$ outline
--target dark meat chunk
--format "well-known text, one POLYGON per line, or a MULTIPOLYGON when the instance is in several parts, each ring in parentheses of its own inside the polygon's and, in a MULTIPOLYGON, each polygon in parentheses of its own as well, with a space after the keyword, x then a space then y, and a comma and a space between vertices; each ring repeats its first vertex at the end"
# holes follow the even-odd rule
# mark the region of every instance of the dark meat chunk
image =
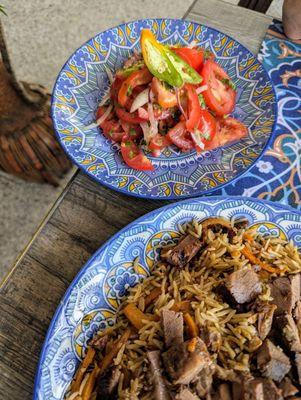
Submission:
POLYGON ((272 303, 277 305, 276 314, 280 314, 284 312, 287 312, 291 314, 294 307, 296 303, 300 298, 300 274, 296 275, 291 275, 287 277, 281 277, 274 280, 270 285, 272 299, 273 297, 272 303))
POLYGON ((282 391, 282 394, 284 398, 291 397, 289 396, 293 396, 298 393, 298 389, 293 385, 291 380, 289 380, 291 379, 287 377, 283 379, 279 385, 279 387, 282 391))
POLYGON ((164 336, 165 344, 168 348, 172 345, 177 345, 183 343, 184 339, 184 333, 183 314, 179 312, 176 312, 168 310, 162 310, 162 321, 164 336))
POLYGON ((97 335, 96 335, 89 341, 88 345, 91 346, 97 350, 101 352, 106 346, 108 341, 108 337, 107 335, 100 337, 97 335))
POLYGON ((281 381, 284 377, 290 370, 291 366, 289 358, 286 356, 281 348, 276 346, 267 338, 259 350, 257 357, 257 365, 263 376, 272 379, 276 381, 281 381))
POLYGON ((152 382, 154 389, 153 396, 154 400, 169 400, 170 396, 163 377, 160 356, 160 351, 148 351, 147 354, 148 359, 150 363, 150 369, 152 382))
POLYGON ((282 392, 281 391, 275 384, 271 379, 262 379, 264 395, 264 399, 267 400, 283 400, 282 392))
POLYGON ((258 318, 258 325, 257 325, 259 337, 263 341, 268 335, 270 331, 272 326, 274 313, 277 307, 275 304, 265 303, 261 303, 257 306, 258 318))
POLYGON ((231 274, 225 279, 225 283, 219 288, 219 292, 224 298, 228 303, 234 307, 238 304, 243 304, 248 303, 255 299, 262 291, 262 285, 259 278, 255 272, 251 269, 243 269, 235 271, 231 274))
POLYGON ((115 367, 115 368, 108 370, 107 373, 99 377, 97 381, 97 395, 96 400, 115 400, 116 398, 116 392, 121 372, 119 368, 115 367))
POLYGON ((217 391, 218 393, 218 398, 221 400, 232 400, 231 389, 229 384, 223 383, 224 384, 220 384, 217 391))
POLYGON ((301 353, 296 353, 295 356, 295 363, 297 371, 298 377, 298 382, 301 386, 301 353))
POLYGON ((242 390, 242 395, 241 399, 246 400, 264 400, 264 398, 263 383, 261 379, 251 379, 247 380, 244 380, 242 390))
POLYGON ((173 346, 162 355, 163 360, 166 371, 175 384, 188 384, 196 378, 203 369, 209 367, 212 363, 205 344, 200 338, 194 338, 185 342, 181 345, 173 346))
POLYGON ((217 331, 211 330, 207 328, 204 328, 202 331, 200 336, 205 343, 208 349, 209 350, 215 353, 219 351, 222 343, 222 339, 221 334, 217 331))
POLYGON ((182 268, 196 255, 200 248, 202 244, 200 240, 193 235, 189 234, 174 247, 166 249, 167 250, 162 249, 161 254, 161 258, 165 260, 170 264, 177 267, 182 268))
POLYGON ((234 382, 232 385, 232 399, 235 400, 241 400, 243 396, 243 389, 242 382, 240 381, 238 382, 234 382))
POLYGON ((301 351, 301 345, 298 328, 297 327, 293 318, 290 314, 286 313, 285 314, 277 316, 276 319, 276 324, 279 328, 280 333, 281 331, 281 336, 284 343, 290 351, 294 351, 299 352, 301 351))
POLYGON ((193 393, 187 388, 183 388, 176 396, 175 399, 178 400, 199 400, 199 397, 193 393))

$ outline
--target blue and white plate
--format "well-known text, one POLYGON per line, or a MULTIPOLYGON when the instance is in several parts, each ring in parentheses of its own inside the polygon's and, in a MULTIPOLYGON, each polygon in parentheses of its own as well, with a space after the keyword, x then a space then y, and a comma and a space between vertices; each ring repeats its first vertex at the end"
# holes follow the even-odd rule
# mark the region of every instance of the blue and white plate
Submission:
POLYGON ((207 199, 191 199, 168 205, 143 216, 120 231, 96 252, 79 273, 70 286, 54 316, 48 332, 42 352, 37 373, 34 400, 61 400, 84 353, 87 341, 92 337, 94 332, 114 324, 116 310, 122 299, 126 294, 128 287, 133 286, 145 278, 158 255, 155 249, 159 243, 170 243, 180 237, 178 226, 194 218, 200 220, 214 216, 221 216, 229 219, 241 217, 248 219, 250 225, 257 229, 263 236, 269 235, 293 240, 301 251, 301 213, 291 208, 260 200, 241 197, 211 197, 207 199), (139 256, 138 272, 133 269, 133 260, 139 256))
POLYGON ((266 72, 254 54, 234 39, 214 29, 188 21, 173 19, 145 19, 124 24, 108 30, 97 35, 82 46, 72 55, 60 72, 53 91, 52 115, 58 139, 66 152, 76 165, 100 183, 123 193, 140 197, 159 199, 171 199, 203 195, 221 187, 237 178, 253 165, 266 147, 273 130, 275 119, 276 102, 272 84, 266 72), (183 153, 170 146, 157 158, 148 155, 156 168, 153 172, 138 171, 127 167, 121 158, 119 145, 113 143, 102 135, 99 128, 85 128, 95 121, 97 106, 109 85, 106 68, 115 72, 132 53, 134 49, 140 50, 139 40, 141 28, 149 28, 154 32, 159 41, 169 44, 180 44, 185 46, 194 40, 201 46, 213 52, 217 60, 225 69, 237 87, 237 103, 233 114, 248 127, 248 137, 232 145, 198 154, 194 151, 183 153))

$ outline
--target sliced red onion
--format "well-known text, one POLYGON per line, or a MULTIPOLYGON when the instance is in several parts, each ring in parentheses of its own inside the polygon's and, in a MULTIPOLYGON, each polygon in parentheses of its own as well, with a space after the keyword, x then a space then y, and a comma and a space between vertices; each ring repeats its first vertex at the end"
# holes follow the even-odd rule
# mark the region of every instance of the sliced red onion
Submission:
POLYGON ((197 42, 198 41, 194 40, 190 43, 189 44, 187 47, 188 48, 193 48, 197 46, 197 42))
POLYGON ((128 123, 121 120, 120 121, 122 128, 126 134, 128 134, 130 129, 130 125, 128 123))
POLYGON ((196 88, 196 93, 199 94, 203 92, 208 89, 208 85, 202 85, 204 86, 200 86, 196 88))
POLYGON ((140 123, 140 125, 141 126, 143 133, 145 142, 148 144, 151 138, 150 126, 149 126, 148 122, 144 122, 140 123))
POLYGON ((148 112, 150 124, 151 129, 151 133, 152 135, 156 135, 158 132, 158 121, 155 119, 154 112, 153 108, 152 103, 149 102, 148 105, 148 112))
POLYGON ((149 88, 147 88, 140 93, 137 96, 134 100, 131 107, 130 112, 131 113, 135 111, 147 103, 148 103, 149 99, 149 88))
POLYGON ((200 133, 198 130, 195 130, 192 134, 191 132, 191 136, 193 140, 196 145, 197 146, 202 150, 204 150, 205 145, 204 144, 201 138, 200 133))
POLYGON ((113 104, 109 105, 107 109, 103 115, 97 120, 96 121, 96 122, 89 125, 85 126, 84 130, 92 129, 97 127, 105 121, 108 117, 113 108, 113 104))
POLYGON ((167 119, 167 118, 171 116, 171 114, 170 110, 166 109, 163 109, 159 115, 158 113, 158 116, 156 118, 158 121, 167 119))
POLYGON ((180 92, 178 88, 175 88, 175 92, 177 100, 178 106, 185 119, 187 120, 187 115, 184 110, 181 104, 180 97, 180 92))
POLYGON ((106 67, 105 68, 106 72, 109 80, 111 84, 113 83, 114 79, 113 75, 110 69, 106 67))
POLYGON ((155 96, 151 88, 149 91, 149 102, 153 103, 155 99, 155 96))
POLYGON ((141 118, 147 120, 145 121, 149 120, 149 116, 148 111, 141 107, 139 108, 138 109, 138 116, 141 118))
POLYGON ((152 155, 155 157, 159 157, 161 154, 161 150, 157 149, 156 149, 152 151, 152 155))

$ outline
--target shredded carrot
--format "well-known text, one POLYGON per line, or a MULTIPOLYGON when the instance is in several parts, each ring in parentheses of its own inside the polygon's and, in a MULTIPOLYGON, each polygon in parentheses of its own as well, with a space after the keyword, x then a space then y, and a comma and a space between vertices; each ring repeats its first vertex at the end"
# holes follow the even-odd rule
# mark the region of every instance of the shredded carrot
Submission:
POLYGON ((97 376, 98 376, 99 370, 96 366, 93 371, 91 373, 84 387, 81 395, 81 399, 84 400, 90 400, 91 395, 94 389, 97 376))
POLYGON ((99 368, 99 374, 102 375, 112 362, 113 360, 117 355, 122 346, 127 342, 129 338, 131 333, 131 329, 127 329, 119 339, 113 344, 112 348, 105 356, 100 363, 99 368))
POLYGON ((171 310, 174 311, 178 312, 183 311, 188 312, 190 309, 190 302, 189 300, 186 300, 175 303, 171 308, 171 310))
POLYGON ((140 330, 144 325, 145 324, 141 321, 144 320, 153 320, 153 316, 148 315, 144 313, 136 307, 133 303, 129 303, 124 309, 124 313, 127 318, 132 324, 136 329, 140 330))
POLYGON ((93 347, 89 347, 86 355, 76 373, 74 380, 71 385, 71 391, 72 393, 78 391, 80 387, 83 377, 86 371, 89 366, 93 361, 95 356, 95 350, 93 347))
POLYGON ((188 313, 184 313, 183 317, 186 324, 187 324, 188 332, 190 337, 193 338, 197 337, 199 332, 198 328, 192 316, 188 313))
POLYGON ((188 344, 187 349, 190 352, 194 352, 196 347, 197 340, 195 336, 194 338, 191 339, 188 344))
POLYGON ((283 271, 281 271, 277 268, 275 268, 266 263, 265 263, 258 258, 246 247, 244 247, 241 252, 252 264, 257 265, 258 265, 263 269, 271 273, 275 273, 278 274, 283 271))
POLYGON ((155 300, 159 297, 162 291, 161 287, 156 287, 158 288, 153 289, 145 298, 144 302, 146 307, 152 303, 155 300))
POLYGON ((254 242, 254 238, 253 237, 249 232, 245 232, 243 235, 243 239, 250 243, 250 244, 254 242))

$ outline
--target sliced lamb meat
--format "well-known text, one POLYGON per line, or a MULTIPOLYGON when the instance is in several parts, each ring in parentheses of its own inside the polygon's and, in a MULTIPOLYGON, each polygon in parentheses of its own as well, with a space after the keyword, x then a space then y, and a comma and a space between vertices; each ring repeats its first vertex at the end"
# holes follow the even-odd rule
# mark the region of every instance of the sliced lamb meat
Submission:
POLYGON ((285 355, 283 351, 279 346, 275 346, 269 339, 266 339, 263 344, 259 350, 257 357, 257 364, 259 369, 264 377, 272 379, 276 381, 281 381, 284 377, 290 370, 291 366, 289 358, 285 355))
POLYGON ((170 396, 163 377, 160 356, 160 351, 148 351, 147 354, 148 359, 150 363, 150 369, 152 382, 154 390, 153 395, 154 400, 169 400, 170 396))
POLYGON ((245 380, 243 381, 242 390, 242 395, 240 399, 245 400, 265 400, 264 397, 263 383, 261 379, 251 379, 249 380, 245 380))
POLYGON ((232 399, 235 400, 241 400, 243 395, 243 387, 241 381, 237 382, 234 382, 232 385, 232 399))
POLYGON ((168 348, 172 345, 177 345, 183 343, 184 339, 184 333, 183 314, 179 312, 175 312, 170 310, 162 310, 162 321, 164 336, 165 344, 168 348))
POLYGON ((175 399, 178 400, 199 400, 199 397, 193 393, 187 388, 183 388, 176 396, 175 399))
POLYGON ((277 307, 275 304, 265 303, 261 303, 257 305, 258 319, 258 325, 257 325, 259 337, 263 341, 268 335, 270 331, 272 326, 274 313, 277 307))
POLYGON ((288 277, 281 277, 276 279, 270 283, 271 295, 273 299, 272 303, 277 305, 276 314, 280 314, 284 312, 292 313, 294 307, 296 302, 300 299, 300 274, 296 275, 291 275, 288 277))
POLYGON ((298 377, 298 381, 301 386, 301 353, 296 353, 295 356, 295 363, 297 371, 298 377))
POLYGON ((100 377, 97 381, 97 395, 96 400, 115 400, 116 398, 116 391, 121 373, 120 369, 116 367, 115 368, 108 370, 108 372, 100 377))
POLYGON ((243 304, 248 303, 255 299, 262 291, 262 285, 258 276, 252 269, 241 269, 236 271, 231 274, 225 279, 225 283, 219 288, 219 292, 224 298, 228 303, 234 307, 238 304, 243 304))
POLYGON ((220 332, 204 328, 202 331, 200 336, 205 343, 209 351, 211 351, 215 353, 219 351, 222 343, 222 338, 220 332))
POLYGON ((203 368, 197 377, 197 378, 192 382, 196 384, 195 387, 196 391, 199 396, 203 398, 204 397, 209 393, 212 387, 213 381, 213 377, 214 367, 212 363, 210 366, 203 368))
POLYGON ((290 351, 294 351, 299 352, 301 351, 301 345, 298 328, 297 327, 293 318, 290 314, 286 313, 285 314, 277 316, 276 319, 276 323, 279 328, 281 332, 281 336, 284 343, 290 351))
POLYGON ((197 377, 202 370, 210 366, 212 362, 211 360, 205 344, 201 339, 197 337, 185 342, 181 345, 173 346, 162 355, 163 360, 166 371, 175 384, 188 384, 197 377))
POLYGON ((229 384, 223 383, 224 384, 220 384, 217 390, 219 399, 222 400, 232 400, 231 389, 229 384))
POLYGON ((161 252, 161 258, 165 260, 170 264, 177 267, 182 268, 195 256, 201 247, 202 243, 199 239, 194 236, 190 234, 186 236, 185 235, 184 239, 179 242, 175 247, 166 249, 163 248, 161 252))
POLYGON ((264 399, 267 400, 283 400, 282 392, 275 384, 271 379, 264 379, 260 378, 262 379, 264 395, 264 399))
POLYGON ((100 337, 97 335, 96 335, 89 341, 88 345, 93 347, 94 348, 99 351, 102 351, 106 346, 108 341, 108 337, 107 335, 100 337))
POLYGON ((293 396, 298 393, 298 389, 293 385, 291 380, 289 379, 291 378, 286 377, 280 382, 279 387, 282 391, 282 394, 284 398, 286 398, 292 396, 293 396))

